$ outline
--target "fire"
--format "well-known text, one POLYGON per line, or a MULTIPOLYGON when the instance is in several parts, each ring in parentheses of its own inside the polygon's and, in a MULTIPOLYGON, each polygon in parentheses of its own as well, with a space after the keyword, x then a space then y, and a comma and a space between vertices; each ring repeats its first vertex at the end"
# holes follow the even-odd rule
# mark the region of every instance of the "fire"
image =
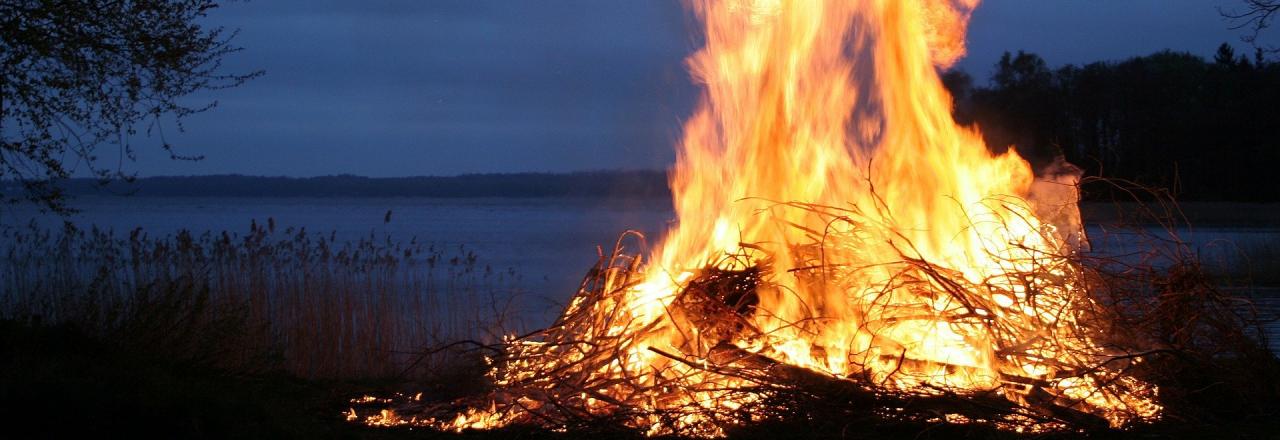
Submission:
MULTIPOLYGON (((1083 243, 1074 185, 1079 175, 1064 164, 1038 181, 1029 164, 1012 150, 993 155, 976 129, 957 125, 950 115, 952 102, 937 74, 963 56, 965 25, 978 0, 695 0, 692 9, 703 22, 705 46, 687 61, 694 78, 706 88, 695 114, 687 121, 671 181, 679 223, 644 261, 615 256, 573 300, 560 320, 540 337, 508 341, 509 354, 497 360, 492 374, 498 389, 487 403, 423 423, 447 429, 490 428, 517 422, 553 424, 578 417, 613 420, 655 434, 720 435, 725 427, 768 417, 770 393, 760 384, 811 381, 881 394, 996 396, 1010 405, 994 423, 1022 429, 1098 419, 1117 427, 1159 416, 1154 387, 1124 375, 1125 353, 1109 348, 1088 316, 1094 306, 1081 268, 1068 257, 1083 243)), ((974 417, 948 413, 942 420, 963 424, 974 417)))

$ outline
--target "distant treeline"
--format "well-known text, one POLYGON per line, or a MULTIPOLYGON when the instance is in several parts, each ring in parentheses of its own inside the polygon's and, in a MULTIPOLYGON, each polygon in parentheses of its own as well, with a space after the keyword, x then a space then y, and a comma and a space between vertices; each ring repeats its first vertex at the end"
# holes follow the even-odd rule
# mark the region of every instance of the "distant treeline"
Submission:
POLYGON ((62 184, 70 195, 124 194, 159 197, 431 197, 454 198, 487 197, 669 197, 666 176, 663 171, 599 171, 558 174, 542 173, 472 174, 446 177, 440 176, 378 178, 344 175, 303 178, 226 175, 139 178, 131 182, 110 181, 104 184, 95 179, 70 179, 62 184))
MULTIPOLYGON (((1212 61, 1186 53, 1166 51, 1116 62, 1098 62, 1081 66, 1068 65, 1052 70, 1041 57, 1030 53, 1005 54, 994 68, 987 86, 975 85, 971 75, 956 71, 948 72, 943 79, 956 98, 955 116, 962 123, 977 123, 992 147, 999 150, 1011 145, 1034 163, 1045 163, 1059 153, 1086 170, 1087 175, 1127 179, 1146 186, 1168 188, 1181 200, 1280 201, 1280 171, 1280 63, 1266 59, 1260 51, 1247 57, 1236 54, 1230 45, 1223 44, 1212 61)), ((1090 195, 1086 186, 1086 197, 1103 197, 1098 188, 1090 195)))

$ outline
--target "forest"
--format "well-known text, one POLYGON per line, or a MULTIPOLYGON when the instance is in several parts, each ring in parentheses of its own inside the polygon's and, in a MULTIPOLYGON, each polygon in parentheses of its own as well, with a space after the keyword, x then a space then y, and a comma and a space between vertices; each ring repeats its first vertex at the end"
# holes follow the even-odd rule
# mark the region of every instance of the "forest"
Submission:
MULTIPOLYGON (((964 71, 948 71, 942 78, 955 97, 955 116, 961 123, 978 125, 993 150, 1013 147, 1034 164, 1043 165, 1059 154, 1085 170, 1086 175, 1131 181, 1147 187, 1168 189, 1178 200, 1249 201, 1280 201, 1280 185, 1274 181, 1274 170, 1280 157, 1280 142, 1276 130, 1280 115, 1280 64, 1260 49, 1246 57, 1224 42, 1211 61, 1189 53, 1168 51, 1117 61, 1104 61, 1051 68, 1046 60, 1032 52, 1005 53, 992 70, 985 85, 964 71)), ((1097 188, 1085 187, 1085 199, 1105 197, 1097 188)))

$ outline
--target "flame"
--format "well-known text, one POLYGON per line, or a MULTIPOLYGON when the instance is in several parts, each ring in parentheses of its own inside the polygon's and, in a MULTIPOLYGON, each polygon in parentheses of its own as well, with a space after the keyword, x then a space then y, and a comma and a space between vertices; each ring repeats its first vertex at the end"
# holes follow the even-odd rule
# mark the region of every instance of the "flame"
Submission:
MULTIPOLYGON (((695 11, 706 21, 706 48, 689 59, 692 72, 707 87, 706 97, 687 125, 672 183, 679 223, 656 256, 655 281, 696 269, 720 255, 737 253, 738 242, 761 243, 774 258, 776 274, 790 273, 813 258, 795 254, 799 244, 811 242, 813 234, 849 233, 839 254, 824 258, 867 268, 842 281, 844 290, 780 277, 781 288, 762 293, 754 324, 783 343, 764 344, 787 362, 842 375, 853 373, 848 357, 860 352, 876 363, 874 352, 906 351, 907 358, 976 368, 982 374, 925 374, 929 382, 951 386, 993 386, 996 375, 992 343, 943 318, 963 306, 907 290, 885 289, 904 256, 962 272, 971 283, 1004 282, 999 275, 1031 268, 1009 267, 1040 252, 1058 250, 1025 201, 1034 179, 1030 166, 1012 151, 992 156, 975 130, 957 126, 950 116, 951 101, 937 75, 936 66, 952 63, 963 50, 964 19, 974 4, 945 1, 724 1, 699 2, 695 11), (874 342, 862 328, 884 322, 898 312, 870 310, 880 303, 930 312, 938 319, 914 319, 886 325, 877 332, 890 340, 874 342), (845 215, 774 207, 788 201, 850 209, 845 215), (859 230, 839 231, 832 218, 856 216, 859 230), (826 323, 816 330, 790 326, 818 316, 826 323), (824 360, 809 353, 809 346, 824 347, 824 360)), ((665 283, 662 294, 637 295, 644 317, 656 316, 676 294, 680 283, 665 283)), ((671 335, 653 334, 649 346, 681 346, 684 341, 668 341, 671 335)), ((980 309, 988 314, 1011 307, 1016 299, 1005 296, 1002 305, 980 309)), ((872 371, 897 369, 895 365, 868 366, 872 371)))
MULTIPOLYGON (((1047 402, 1102 417, 1115 426, 1158 416, 1153 387, 1104 367, 1082 375, 1076 368, 1104 364, 1111 354, 1093 339, 1081 317, 1093 304, 1069 255, 1082 241, 1074 184, 1079 175, 1068 170, 1038 181, 1029 164, 1011 149, 993 155, 976 129, 957 125, 950 115, 952 103, 937 74, 963 56, 967 21, 978 0, 695 0, 692 9, 704 24, 705 47, 687 59, 694 78, 706 88, 699 105, 687 122, 670 182, 679 221, 649 258, 640 283, 608 278, 605 284, 626 286, 622 296, 579 295, 572 301, 558 331, 587 348, 566 351, 546 341, 509 341, 517 355, 494 371, 497 386, 541 386, 540 397, 576 400, 591 414, 639 407, 622 418, 653 435, 686 432, 712 437, 724 433, 710 414, 733 412, 759 401, 746 380, 707 367, 726 346, 739 357, 750 356, 831 378, 855 378, 884 389, 913 393, 993 391, 1020 405, 1047 402), (734 273, 764 268, 753 306, 739 310, 743 323, 731 327, 681 303, 683 293, 713 270, 734 273), (601 386, 564 392, 549 375, 570 372, 601 386)), ((546 403, 522 394, 514 405, 468 410, 433 425, 448 429, 495 427, 522 420, 546 403)), ((941 420, 964 423, 967 417, 950 413, 941 420)))

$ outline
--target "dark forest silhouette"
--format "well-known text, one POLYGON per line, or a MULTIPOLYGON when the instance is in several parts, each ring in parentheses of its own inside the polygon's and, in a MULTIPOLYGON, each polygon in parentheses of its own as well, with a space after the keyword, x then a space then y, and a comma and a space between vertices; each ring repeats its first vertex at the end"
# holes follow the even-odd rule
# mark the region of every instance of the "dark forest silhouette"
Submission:
POLYGON ((1165 51, 1121 61, 1071 65, 1051 69, 1043 58, 1030 52, 1006 53, 994 67, 987 85, 976 85, 971 75, 958 71, 947 72, 943 80, 956 97, 956 119, 963 123, 977 123, 992 149, 1001 150, 1011 145, 1034 164, 1044 164, 1059 154, 1085 169, 1086 175, 1131 180, 1150 187, 1168 188, 1181 200, 1280 201, 1280 184, 1275 178, 1280 161, 1280 105, 1280 63, 1268 60, 1260 49, 1251 56, 1238 55, 1229 44, 1223 44, 1212 61, 1183 52, 1165 51))

